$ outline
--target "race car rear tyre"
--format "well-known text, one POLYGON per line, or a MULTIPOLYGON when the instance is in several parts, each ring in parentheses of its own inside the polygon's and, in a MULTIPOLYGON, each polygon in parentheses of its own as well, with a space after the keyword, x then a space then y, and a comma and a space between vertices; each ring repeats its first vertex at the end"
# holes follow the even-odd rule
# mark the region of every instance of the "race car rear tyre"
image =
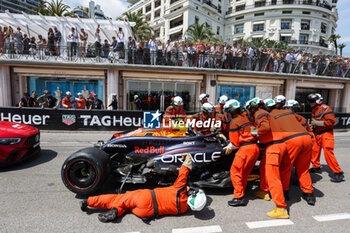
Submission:
POLYGON ((110 173, 110 160, 107 154, 103 151, 99 149, 95 148, 85 148, 78 151, 67 158, 62 167, 61 172, 61 177, 64 184, 69 190, 75 193, 82 195, 90 195, 94 193, 101 187, 108 177, 110 173))

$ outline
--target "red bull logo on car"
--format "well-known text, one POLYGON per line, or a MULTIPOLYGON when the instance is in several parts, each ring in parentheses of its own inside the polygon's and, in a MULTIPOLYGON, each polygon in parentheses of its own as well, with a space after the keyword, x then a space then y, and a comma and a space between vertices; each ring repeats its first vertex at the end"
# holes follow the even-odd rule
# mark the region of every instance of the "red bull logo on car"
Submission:
POLYGON ((157 147, 153 146, 149 146, 145 148, 135 147, 135 153, 143 154, 154 153, 158 154, 163 153, 164 153, 165 149, 164 151, 164 146, 157 147))

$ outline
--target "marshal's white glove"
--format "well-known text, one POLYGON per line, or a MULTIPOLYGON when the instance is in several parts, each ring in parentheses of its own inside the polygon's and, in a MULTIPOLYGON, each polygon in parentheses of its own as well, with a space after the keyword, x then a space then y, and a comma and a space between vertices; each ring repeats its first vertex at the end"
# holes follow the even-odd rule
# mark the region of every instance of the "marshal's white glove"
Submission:
POLYGON ((257 137, 258 135, 258 131, 255 127, 251 127, 251 135, 257 137))
POLYGON ((237 149, 239 148, 235 146, 231 143, 222 149, 225 151, 225 155, 227 155, 231 153, 233 153, 231 152, 235 149, 237 149))
POLYGON ((313 119, 311 122, 311 125, 315 127, 316 126, 318 126, 323 127, 324 125, 324 121, 317 121, 313 119))
POLYGON ((190 154, 189 153, 185 153, 181 155, 183 156, 182 157, 184 160, 182 165, 190 169, 191 171, 192 169, 192 159, 190 154))

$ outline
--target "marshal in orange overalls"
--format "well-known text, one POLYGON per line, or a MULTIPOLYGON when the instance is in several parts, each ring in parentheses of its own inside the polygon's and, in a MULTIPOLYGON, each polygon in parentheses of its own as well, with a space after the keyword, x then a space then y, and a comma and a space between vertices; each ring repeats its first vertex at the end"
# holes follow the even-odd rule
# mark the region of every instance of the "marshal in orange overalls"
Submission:
POLYGON ((335 173, 341 173, 343 172, 338 163, 334 154, 334 139, 333 128, 335 124, 335 115, 330 107, 324 104, 319 104, 312 109, 312 120, 319 121, 323 122, 323 126, 315 126, 313 129, 315 136, 315 142, 312 149, 312 160, 311 160, 313 168, 317 168, 321 167, 320 162, 321 149, 325 150, 324 151, 325 159, 330 169, 335 173))
POLYGON ((77 101, 73 100, 70 100, 70 98, 66 97, 62 100, 62 104, 63 108, 67 109, 71 108, 71 105, 77 101))
POLYGON ((236 114, 230 125, 230 131, 229 136, 230 142, 236 147, 240 147, 234 158, 230 171, 231 179, 234 189, 234 197, 238 199, 243 197, 246 188, 248 176, 253 168, 259 156, 259 148, 257 144, 257 138, 251 134, 251 128, 252 124, 247 117, 245 113, 240 114, 236 114))
POLYGON ((268 112, 262 109, 258 109, 254 114, 254 122, 255 126, 258 130, 259 140, 262 144, 266 146, 266 150, 262 160, 260 164, 260 189, 266 192, 269 191, 276 206, 280 208, 286 208, 287 206, 284 196, 283 189, 282 181, 284 180, 282 168, 281 164, 285 163, 287 155, 285 143, 284 144, 283 139, 284 135, 280 133, 276 122, 274 118, 270 116, 268 112))
POLYGON ((182 108, 182 107, 177 111, 175 107, 173 106, 169 106, 166 110, 163 116, 163 124, 169 125, 169 122, 172 120, 176 120, 180 118, 183 119, 185 119, 186 115, 185 111, 182 108))
MULTIPOLYGON (((150 189, 142 189, 139 190, 128 192, 124 194, 112 194, 89 197, 87 203, 89 207, 96 208, 107 209, 118 208, 118 216, 120 216, 128 210, 140 218, 148 218, 154 216, 154 205, 150 189)), ((154 189, 156 200, 158 207, 158 215, 178 215, 184 213, 188 210, 187 199, 188 201, 187 188, 186 183, 188 174, 190 170, 187 166, 182 165, 179 171, 179 174, 173 186, 154 189)))
POLYGON ((303 126, 299 122, 296 118, 294 114, 291 110, 281 109, 273 109, 270 113, 275 120, 279 129, 279 133, 284 135, 282 140, 285 142, 288 154, 287 158, 281 166, 283 189, 285 191, 289 190, 289 186, 292 168, 295 164, 296 171, 302 191, 305 193, 313 193, 312 181, 309 172, 309 164, 311 158, 312 144, 311 136, 303 126))

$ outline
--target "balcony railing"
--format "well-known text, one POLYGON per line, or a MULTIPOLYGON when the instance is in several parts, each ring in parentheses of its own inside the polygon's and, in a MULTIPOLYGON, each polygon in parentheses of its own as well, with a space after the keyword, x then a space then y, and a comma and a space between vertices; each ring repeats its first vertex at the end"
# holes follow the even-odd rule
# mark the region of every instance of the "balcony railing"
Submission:
POLYGON ((208 5, 216 10, 219 8, 215 5, 213 4, 212 3, 210 0, 203 0, 203 3, 208 5))
POLYGON ((324 42, 317 42, 305 40, 292 40, 288 42, 285 43, 290 44, 297 44, 308 45, 319 46, 323 47, 328 48, 328 44, 327 44, 324 42))
MULTIPOLYGON (((167 66, 192 67, 239 70, 244 70, 268 72, 293 73, 330 76, 346 77, 350 77, 350 63, 345 63, 344 59, 339 61, 338 57, 333 57, 328 65, 324 59, 320 59, 325 55, 316 55, 309 61, 302 63, 292 63, 292 67, 288 67, 283 58, 277 62, 271 62, 271 55, 267 58, 257 54, 251 59, 245 52, 242 57, 221 53, 217 51, 213 53, 209 50, 202 53, 192 52, 188 53, 186 49, 179 51, 176 47, 169 52, 165 49, 152 51, 148 48, 140 49, 135 48, 115 50, 108 48, 102 48, 98 49, 90 47, 86 48, 79 46, 72 48, 72 46, 61 46, 59 55, 54 48, 25 48, 19 53, 18 48, 12 45, 5 44, 3 52, 0 56, 0 61, 18 60, 25 61, 43 61, 57 63, 63 62, 92 64, 101 63, 127 64, 167 66), (345 65, 344 69, 342 68, 343 61, 345 65), (311 61, 312 66, 309 65, 311 61)), ((300 41, 289 41, 289 44, 316 45, 327 47, 323 42, 313 42, 302 40, 300 41)), ((285 56, 286 51, 281 52, 282 58, 285 56)), ((303 58, 309 59, 307 55, 303 58)))
MULTIPOLYGON (((280 1, 266 2, 265 6, 272 6, 289 5, 293 4, 294 5, 300 5, 315 6, 327 9, 331 11, 333 7, 326 2, 321 3, 321 1, 319 2, 314 2, 311 0, 278 0, 280 1)), ((255 5, 247 5, 243 10, 249 10, 251 9, 263 7, 262 5, 257 5, 253 4, 255 5)), ((235 8, 237 9, 233 9, 226 12, 226 15, 232 14, 242 10, 241 8, 235 8)))

